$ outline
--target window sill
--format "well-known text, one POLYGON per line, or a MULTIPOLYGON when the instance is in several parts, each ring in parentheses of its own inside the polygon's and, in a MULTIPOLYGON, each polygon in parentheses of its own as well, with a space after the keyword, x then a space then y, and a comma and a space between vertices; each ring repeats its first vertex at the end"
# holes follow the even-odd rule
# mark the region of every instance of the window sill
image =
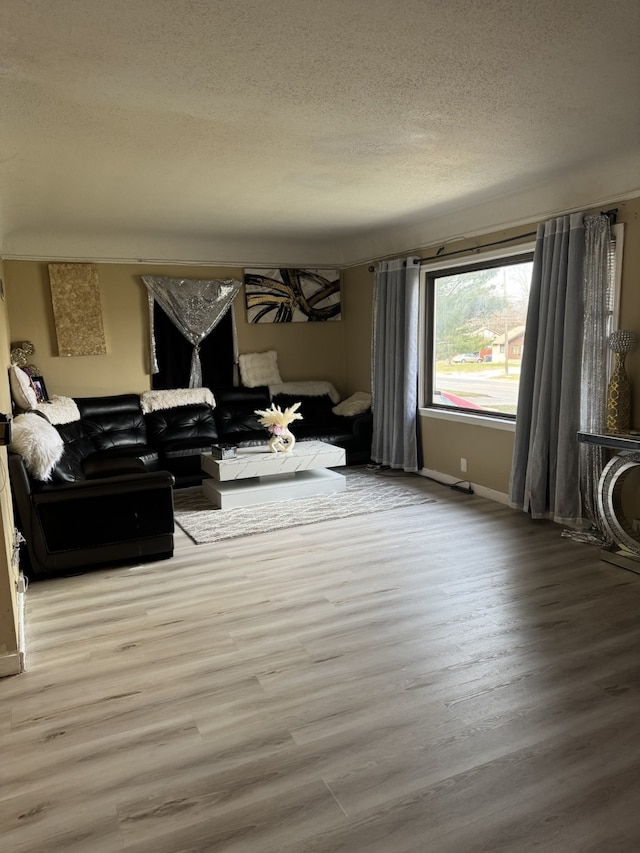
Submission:
POLYGON ((501 418, 497 416, 486 415, 482 416, 458 411, 448 411, 441 409, 423 408, 419 408, 419 413, 420 417, 444 420, 512 432, 515 432, 515 420, 501 418))

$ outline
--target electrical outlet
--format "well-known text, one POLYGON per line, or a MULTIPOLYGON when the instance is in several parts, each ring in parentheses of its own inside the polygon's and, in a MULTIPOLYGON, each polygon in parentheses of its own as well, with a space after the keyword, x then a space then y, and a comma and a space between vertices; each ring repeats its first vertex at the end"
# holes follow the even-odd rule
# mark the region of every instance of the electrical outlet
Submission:
POLYGON ((467 462, 466 458, 461 457, 460 460, 460 471, 464 473, 468 472, 467 471, 467 462))

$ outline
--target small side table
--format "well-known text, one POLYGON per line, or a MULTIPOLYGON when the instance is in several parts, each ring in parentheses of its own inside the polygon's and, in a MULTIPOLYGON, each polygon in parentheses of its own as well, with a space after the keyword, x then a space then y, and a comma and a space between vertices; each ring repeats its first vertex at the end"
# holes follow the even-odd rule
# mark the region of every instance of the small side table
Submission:
POLYGON ((617 451, 604 468, 598 482, 598 510, 601 520, 615 545, 601 550, 601 559, 640 574, 640 534, 633 529, 632 521, 626 517, 622 505, 622 491, 624 483, 630 473, 640 466, 640 434, 613 435, 578 432, 579 442, 595 444, 613 449, 617 451))

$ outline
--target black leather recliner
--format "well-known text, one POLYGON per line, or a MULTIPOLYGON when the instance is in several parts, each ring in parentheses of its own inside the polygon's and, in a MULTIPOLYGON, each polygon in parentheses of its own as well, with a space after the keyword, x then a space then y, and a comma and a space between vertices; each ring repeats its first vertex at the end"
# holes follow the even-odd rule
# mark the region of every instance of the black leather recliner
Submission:
POLYGON ((42 576, 73 572, 103 565, 135 561, 148 561, 172 557, 174 548, 173 491, 174 477, 167 471, 145 471, 93 479, 82 479, 71 482, 46 483, 34 479, 30 476, 20 455, 9 452, 9 469, 17 523, 26 541, 26 551, 21 562, 28 576, 42 576))

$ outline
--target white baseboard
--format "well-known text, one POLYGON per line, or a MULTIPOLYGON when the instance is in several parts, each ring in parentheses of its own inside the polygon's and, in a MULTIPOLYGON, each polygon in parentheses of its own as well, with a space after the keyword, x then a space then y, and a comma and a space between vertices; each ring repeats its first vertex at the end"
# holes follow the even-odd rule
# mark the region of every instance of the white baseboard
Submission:
POLYGON ((0 656, 0 678, 20 674, 26 669, 25 622, 25 592, 26 586, 24 576, 20 572, 19 585, 19 591, 17 594, 18 638, 18 650, 5 655, 0 656))
POLYGON ((22 656, 20 652, 13 652, 13 653, 1 656, 0 657, 0 678, 19 674, 23 671, 22 660, 22 656))
POLYGON ((476 495, 483 497, 508 506, 510 505, 508 494, 500 492, 458 477, 454 477, 450 475, 431 469, 422 468, 418 473, 422 476, 430 478, 444 485, 452 485, 459 482, 464 483, 469 482, 471 487, 476 495))
POLYGON ((20 590, 17 595, 18 613, 18 653, 20 660, 20 673, 26 669, 26 651, 25 628, 25 609, 26 587, 24 575, 20 573, 20 590))

